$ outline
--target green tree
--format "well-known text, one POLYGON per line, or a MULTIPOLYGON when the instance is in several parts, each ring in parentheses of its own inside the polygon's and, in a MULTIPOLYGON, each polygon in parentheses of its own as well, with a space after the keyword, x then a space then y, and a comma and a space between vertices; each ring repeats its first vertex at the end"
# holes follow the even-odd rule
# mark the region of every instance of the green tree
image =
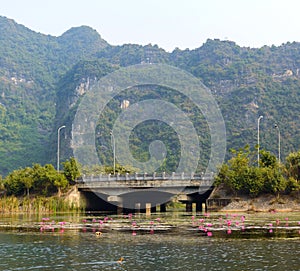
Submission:
POLYGON ((44 167, 46 180, 51 184, 53 184, 56 188, 58 192, 58 196, 60 197, 62 193, 62 189, 66 188, 68 185, 68 181, 65 176, 65 175, 58 172, 57 171, 52 164, 46 164, 44 167))
POLYGON ((298 181, 292 177, 289 177, 287 181, 287 186, 286 188, 287 192, 291 193, 292 192, 296 191, 300 192, 300 185, 298 181))
POLYGON ((216 178, 216 184, 220 184, 223 183, 235 193, 239 191, 245 190, 245 184, 250 176, 250 170, 249 166, 250 160, 249 158, 250 154, 249 148, 247 145, 244 149, 236 150, 232 149, 231 152, 233 156, 228 162, 227 164, 223 164, 220 169, 219 173, 216 178))
POLYGON ((68 185, 68 181, 65 176, 65 175, 58 173, 55 174, 57 175, 52 177, 54 177, 53 182, 55 186, 57 189, 58 193, 58 197, 60 197, 62 193, 62 190, 66 188, 68 185))
POLYGON ((287 181, 284 177, 281 170, 279 166, 277 166, 273 168, 267 167, 259 169, 261 170, 263 174, 264 184, 264 191, 268 193, 273 193, 277 195, 278 198, 280 194, 280 193, 285 191, 287 187, 287 181))
POLYGON ((33 168, 27 167, 26 168, 22 168, 17 170, 15 170, 12 172, 5 178, 4 183, 5 187, 7 190, 9 194, 20 195, 23 190, 28 197, 30 193, 30 189, 32 189, 34 184, 33 168))
POLYGON ((64 175, 59 173, 55 170, 54 166, 50 164, 46 164, 44 167, 39 164, 34 164, 33 167, 28 167, 19 169, 12 172, 4 179, 3 183, 5 188, 9 194, 17 196, 22 194, 22 192, 28 196, 29 196, 29 192, 32 188, 36 194, 41 194, 47 196, 57 191, 60 197, 62 190, 68 186, 68 181, 64 175))
POLYGON ((224 183, 228 187, 235 192, 243 192, 252 196, 256 196, 263 192, 276 194, 277 196, 287 188, 287 182, 283 175, 284 170, 283 167, 278 164, 276 157, 269 152, 264 150, 261 151, 260 167, 252 165, 251 158, 253 154, 250 150, 248 146, 243 149, 237 150, 232 150, 233 156, 227 163, 222 165, 216 180, 216 184, 224 183))
POLYGON ((74 182, 79 176, 80 178, 80 173, 79 169, 78 164, 74 157, 71 157, 70 159, 64 162, 63 161, 63 166, 64 174, 66 178, 69 182, 69 183, 74 182))
POLYGON ((53 192, 55 188, 53 184, 49 179, 46 173, 45 167, 44 167, 39 164, 34 164, 33 167, 34 184, 34 190, 38 193, 46 196, 53 192))
POLYGON ((286 174, 288 179, 287 184, 287 189, 289 192, 296 191, 300 191, 300 151, 296 152, 293 152, 289 154, 286 158, 285 168, 286 170, 286 174))
POLYGON ((34 181, 35 186, 35 190, 39 193, 44 195, 48 195, 57 191, 60 197, 61 193, 62 189, 66 188, 68 184, 67 180, 63 174, 58 173, 52 164, 47 164, 44 166, 38 165, 40 164, 34 164, 33 169, 33 174, 35 182, 34 181))
POLYGON ((300 180, 300 151, 296 152, 293 152, 289 154, 286 158, 286 163, 285 165, 287 172, 288 177, 291 177, 298 181, 300 180))
POLYGON ((263 191, 264 185, 264 180, 261 168, 258 168, 254 166, 251 166, 250 168, 249 166, 247 178, 244 179, 244 186, 243 188, 245 192, 251 196, 256 196, 263 191))
POLYGON ((24 182, 23 184, 20 180, 20 170, 15 170, 8 174, 4 180, 4 186, 9 196, 10 195, 21 195, 24 190, 24 182))
POLYGON ((26 190, 26 193, 29 198, 30 189, 33 187, 34 182, 33 173, 33 169, 29 167, 27 167, 25 168, 20 170, 19 174, 20 182, 23 183, 26 190))
POLYGON ((278 163, 276 157, 270 153, 271 152, 265 150, 261 150, 260 153, 260 167, 268 167, 273 168, 278 167, 278 163))

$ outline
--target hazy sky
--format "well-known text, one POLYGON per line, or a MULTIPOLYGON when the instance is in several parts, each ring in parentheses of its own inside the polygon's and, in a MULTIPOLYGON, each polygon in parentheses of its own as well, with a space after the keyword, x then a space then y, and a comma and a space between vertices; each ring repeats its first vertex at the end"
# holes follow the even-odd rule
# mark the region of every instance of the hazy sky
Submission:
POLYGON ((0 0, 0 15, 13 19, 18 23, 22 24, 37 32, 58 36, 73 26, 87 25, 97 30, 106 41, 113 45, 120 45, 125 43, 150 44, 156 44, 170 52, 176 47, 183 49, 189 48, 193 49, 199 47, 209 38, 215 38, 232 40, 241 46, 260 47, 264 45, 279 45, 288 41, 300 41, 300 0, 167 0, 40 0, 0 0))

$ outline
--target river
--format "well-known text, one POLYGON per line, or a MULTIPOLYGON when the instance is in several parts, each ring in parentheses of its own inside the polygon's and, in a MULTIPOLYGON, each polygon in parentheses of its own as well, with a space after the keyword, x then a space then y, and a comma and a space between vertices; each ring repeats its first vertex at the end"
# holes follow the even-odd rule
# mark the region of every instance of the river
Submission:
POLYGON ((253 238, 229 238, 211 237, 195 232, 174 233, 170 232, 149 232, 109 230, 104 230, 100 237, 95 233, 99 230, 87 227, 77 230, 69 230, 61 228, 44 230, 20 229, 0 230, 0 271, 27 270, 72 270, 76 271, 93 270, 161 271, 166 270, 192 271, 199 270, 230 270, 234 271, 255 270, 300 270, 300 235, 292 238, 259 237, 253 238), (121 257, 124 259, 121 263, 117 262, 121 257))

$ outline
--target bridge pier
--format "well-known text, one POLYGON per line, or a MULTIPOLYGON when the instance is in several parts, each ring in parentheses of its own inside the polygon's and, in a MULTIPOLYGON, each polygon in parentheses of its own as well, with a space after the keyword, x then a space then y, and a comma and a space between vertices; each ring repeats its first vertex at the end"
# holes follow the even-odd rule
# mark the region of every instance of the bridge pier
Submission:
POLYGON ((123 214, 123 206, 120 204, 118 204, 117 207, 117 214, 123 214))
POLYGON ((146 215, 151 215, 151 209, 152 211, 151 203, 146 203, 146 215))
POLYGON ((141 203, 135 203, 135 213, 140 213, 141 209, 141 203))
POLYGON ((193 207, 192 203, 193 202, 186 202, 186 212, 192 212, 192 208, 193 210, 192 205, 193 207))

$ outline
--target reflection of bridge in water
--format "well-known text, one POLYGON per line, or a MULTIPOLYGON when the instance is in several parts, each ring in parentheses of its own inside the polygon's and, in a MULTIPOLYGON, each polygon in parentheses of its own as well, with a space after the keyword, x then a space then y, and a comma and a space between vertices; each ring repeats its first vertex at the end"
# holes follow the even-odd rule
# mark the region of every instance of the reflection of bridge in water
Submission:
POLYGON ((128 174, 122 175, 102 175, 104 174, 97 175, 85 176, 78 180, 78 189, 85 198, 87 203, 87 209, 94 210, 113 209, 118 207, 119 211, 124 209, 133 210, 150 210, 155 211, 158 205, 161 211, 166 211, 166 203, 176 196, 177 200, 186 204, 186 211, 192 211, 194 203, 197 211, 202 211, 205 202, 212 190, 212 186, 214 179, 214 174, 193 174, 179 173, 165 174, 167 173, 139 174, 137 173, 132 175, 128 174))

